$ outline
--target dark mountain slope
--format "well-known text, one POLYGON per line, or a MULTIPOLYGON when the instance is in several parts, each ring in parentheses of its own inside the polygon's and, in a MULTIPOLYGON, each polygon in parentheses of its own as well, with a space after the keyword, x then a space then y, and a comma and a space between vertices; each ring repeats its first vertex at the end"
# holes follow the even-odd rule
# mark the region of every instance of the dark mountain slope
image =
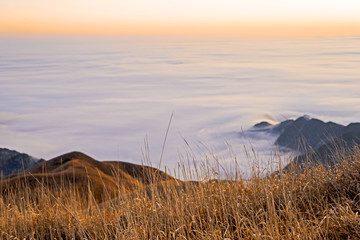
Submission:
POLYGON ((19 173, 44 161, 43 159, 38 159, 28 155, 29 154, 22 153, 4 148, 0 148, 0 170, 2 174, 2 177, 5 177, 11 174, 15 174, 19 173))
POLYGON ((307 167, 317 166, 321 165, 327 168, 332 167, 336 164, 340 163, 345 160, 352 161, 352 157, 354 153, 359 152, 360 138, 360 132, 353 132, 349 133, 346 133, 321 146, 315 150, 311 150, 306 153, 295 158, 292 163, 287 165, 283 170, 288 171, 294 168, 299 169, 303 169, 307 167))
POLYGON ((287 120, 275 125, 272 125, 266 122, 259 123, 253 126, 249 131, 256 132, 265 132, 269 134, 273 134, 278 135, 274 145, 279 146, 281 150, 298 152, 299 156, 295 157, 291 164, 287 165, 284 169, 286 171, 290 171, 293 167, 303 169, 307 167, 322 165, 325 167, 331 167, 349 157, 353 152, 357 150, 360 143, 360 123, 350 123, 349 125, 345 126, 332 122, 324 122, 318 119, 314 119, 307 116, 303 116, 295 120, 287 120))
POLYGON ((344 133, 344 126, 331 122, 326 123, 320 120, 316 119, 312 119, 305 117, 300 117, 294 121, 288 122, 288 125, 284 129, 274 144, 293 150, 307 151, 309 148, 316 149, 322 145, 333 140, 335 138, 344 133))
POLYGON ((315 150, 341 136, 349 133, 350 134, 360 132, 360 123, 352 123, 347 126, 345 126, 332 122, 324 122, 318 119, 311 118, 306 115, 295 120, 286 120, 275 125, 272 125, 266 122, 259 123, 253 126, 249 131, 254 132, 264 132, 278 136, 274 144, 281 148, 302 153, 312 149, 315 150))

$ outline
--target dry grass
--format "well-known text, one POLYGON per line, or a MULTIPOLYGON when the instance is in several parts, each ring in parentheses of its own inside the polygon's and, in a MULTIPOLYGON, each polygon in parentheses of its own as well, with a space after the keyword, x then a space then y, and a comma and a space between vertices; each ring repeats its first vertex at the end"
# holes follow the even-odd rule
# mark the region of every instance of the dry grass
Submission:
POLYGON ((223 181, 195 182, 163 182, 134 190, 131 194, 121 194, 115 199, 110 199, 100 204, 96 202, 92 192, 85 188, 79 189, 64 186, 54 191, 41 184, 38 188, 26 188, 26 184, 18 187, 0 198, 0 236, 4 239, 153 239, 356 239, 360 238, 360 152, 358 149, 343 159, 350 159, 331 170, 326 170, 320 167, 306 170, 300 173, 284 173, 277 176, 265 178, 254 177, 246 182, 240 178, 223 181))

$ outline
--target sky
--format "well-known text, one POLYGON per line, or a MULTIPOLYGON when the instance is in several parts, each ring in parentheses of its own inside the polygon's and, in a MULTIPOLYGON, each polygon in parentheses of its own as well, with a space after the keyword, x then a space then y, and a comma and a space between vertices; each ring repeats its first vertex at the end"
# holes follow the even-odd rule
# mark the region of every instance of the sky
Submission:
POLYGON ((100 34, 141 35, 205 35, 251 37, 306 37, 329 36, 347 36, 360 35, 360 0, 271 0, 154 0, 66 0, 57 1, 51 0, 0 0, 0 34, 100 34))

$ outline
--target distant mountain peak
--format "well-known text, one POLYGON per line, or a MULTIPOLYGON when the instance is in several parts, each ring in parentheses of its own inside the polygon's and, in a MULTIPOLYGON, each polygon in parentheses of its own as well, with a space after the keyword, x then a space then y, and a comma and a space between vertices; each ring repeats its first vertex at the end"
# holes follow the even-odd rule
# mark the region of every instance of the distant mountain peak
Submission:
POLYGON ((254 125, 253 128, 263 128, 273 126, 273 125, 266 121, 261 121, 263 122, 260 122, 254 125))
MULTIPOLYGON (((312 118, 308 115, 304 115, 294 119, 286 120, 275 125, 271 125, 265 122, 261 122, 253 126, 249 131, 256 132, 265 132, 269 134, 275 134, 278 136, 274 144, 280 148, 280 150, 297 152, 299 155, 294 159, 294 163, 300 165, 304 164, 305 160, 310 160, 310 164, 322 164, 326 166, 331 166, 336 163, 332 156, 333 153, 340 149, 351 152, 353 147, 360 144, 360 123, 351 123, 346 126, 329 121, 330 122, 325 122, 319 119, 312 118), (314 159, 309 158, 309 153, 314 159)), ((286 169, 291 168, 288 165, 286 169)))
POLYGON ((16 174, 22 172, 27 169, 32 167, 44 161, 45 160, 41 159, 35 158, 27 154, 18 152, 14 150, 12 150, 5 148, 0 148, 0 170, 2 174, 2 177, 5 177, 11 174, 16 174))
POLYGON ((309 120, 313 119, 310 117, 310 115, 305 114, 302 116, 298 118, 303 118, 309 121, 309 120))
POLYGON ((293 151, 305 151, 309 148, 316 149, 322 145, 345 133, 360 132, 360 123, 350 123, 347 127, 333 122, 325 122, 319 119, 312 118, 308 115, 304 115, 295 119, 291 119, 283 121, 275 125, 272 125, 265 121, 260 122, 254 125, 249 131, 260 131, 279 136, 278 137, 274 144, 281 148, 293 151))
POLYGON ((264 121, 263 121, 261 122, 260 122, 254 125, 253 127, 249 129, 249 131, 254 132, 265 132, 272 128, 274 126, 268 122, 264 121))
POLYGON ((335 123, 329 122, 326 123, 320 120, 315 118, 311 118, 305 115, 288 124, 284 129, 276 141, 275 144, 281 147, 287 148, 291 150, 300 151, 305 151, 309 148, 316 149, 327 142, 331 141, 342 133, 344 129, 344 126, 335 123))

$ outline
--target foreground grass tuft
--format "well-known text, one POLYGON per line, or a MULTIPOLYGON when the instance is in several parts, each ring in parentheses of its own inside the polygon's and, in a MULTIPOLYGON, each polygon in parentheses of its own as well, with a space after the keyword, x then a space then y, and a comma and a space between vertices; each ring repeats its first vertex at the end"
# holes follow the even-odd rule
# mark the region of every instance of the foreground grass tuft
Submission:
POLYGON ((240 178, 223 181, 193 182, 164 182, 137 189, 133 193, 124 194, 120 192, 116 198, 110 198, 98 204, 91 191, 62 186, 57 189, 49 189, 44 185, 31 190, 24 185, 20 185, 0 197, 0 238, 5 239, 162 239, 353 239, 360 238, 360 153, 358 149, 343 159, 348 159, 329 171, 319 167, 299 172, 283 173, 267 178, 254 177, 246 181, 240 178))

